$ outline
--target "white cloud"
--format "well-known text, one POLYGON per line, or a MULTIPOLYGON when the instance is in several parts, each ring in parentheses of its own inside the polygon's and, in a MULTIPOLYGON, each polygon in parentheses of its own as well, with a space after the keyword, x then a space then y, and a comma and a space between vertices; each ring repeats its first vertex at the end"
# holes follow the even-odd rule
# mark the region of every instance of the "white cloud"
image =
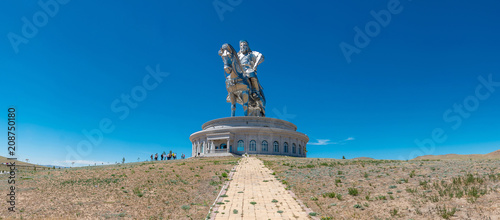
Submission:
POLYGON ((346 144, 346 142, 355 140, 355 138, 353 137, 349 137, 345 139, 340 141, 335 142, 331 142, 331 140, 329 139, 316 139, 316 142, 308 143, 308 145, 316 145, 320 146, 331 145, 342 145, 346 144))
POLYGON ((315 143, 307 143, 310 145, 324 145, 335 144, 333 143, 328 143, 331 141, 328 139, 316 139, 317 142, 315 143))

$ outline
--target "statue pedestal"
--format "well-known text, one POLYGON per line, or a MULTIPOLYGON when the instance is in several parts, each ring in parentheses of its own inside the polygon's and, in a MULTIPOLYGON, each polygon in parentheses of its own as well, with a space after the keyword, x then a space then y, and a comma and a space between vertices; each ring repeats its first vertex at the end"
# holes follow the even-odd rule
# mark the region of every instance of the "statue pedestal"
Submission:
POLYGON ((296 131, 297 127, 293 123, 278 119, 263 117, 244 116, 242 117, 234 117, 222 118, 209 121, 202 125, 202 130, 194 133, 190 137, 192 144, 192 157, 227 156, 249 154, 272 155, 279 155, 301 157, 306 157, 306 146, 309 139, 305 134, 296 131))

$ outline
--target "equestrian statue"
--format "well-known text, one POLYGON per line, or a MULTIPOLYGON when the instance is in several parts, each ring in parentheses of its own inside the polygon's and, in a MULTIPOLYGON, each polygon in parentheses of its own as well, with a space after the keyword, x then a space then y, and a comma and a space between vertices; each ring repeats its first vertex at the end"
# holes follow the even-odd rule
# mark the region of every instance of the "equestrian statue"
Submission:
POLYGON ((235 117, 236 103, 243 105, 244 116, 250 116, 265 117, 265 107, 266 103, 263 89, 258 80, 257 75, 257 68, 264 60, 264 56, 259 52, 250 50, 249 43, 243 39, 240 43, 240 50, 238 54, 230 44, 223 44, 219 52, 224 64, 224 70, 226 77, 226 88, 228 92, 227 101, 231 103, 231 117, 235 117))

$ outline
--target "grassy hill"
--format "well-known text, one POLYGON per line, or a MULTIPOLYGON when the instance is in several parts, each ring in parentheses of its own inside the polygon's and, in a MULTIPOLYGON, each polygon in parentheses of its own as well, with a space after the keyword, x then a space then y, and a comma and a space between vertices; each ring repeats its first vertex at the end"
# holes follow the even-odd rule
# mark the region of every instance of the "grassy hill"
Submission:
POLYGON ((436 155, 430 155, 420 156, 413 159, 414 160, 431 160, 450 159, 458 160, 463 159, 500 159, 500 150, 499 150, 486 154, 474 154, 464 155, 456 154, 436 155))
MULTIPOLYGON (((275 178, 269 181, 278 181, 297 196, 305 205, 313 210, 316 217, 328 219, 482 219, 487 216, 497 220, 500 216, 500 160, 412 160, 408 161, 394 160, 347 160, 316 158, 304 158, 273 156, 258 156, 271 171, 275 178)), ((225 157, 221 158, 193 158, 182 160, 127 163, 116 165, 96 166, 37 171, 22 170, 18 172, 16 181, 18 208, 15 214, 8 213, 7 208, 8 204, 4 202, 0 203, 0 216, 8 218, 30 219, 205 219, 227 176, 238 162, 238 158, 225 157)), ((7 175, 0 175, 0 188, 8 189, 7 175)), ((500 151, 486 154, 490 157, 497 157, 500 151)), ((234 201, 225 199, 222 205, 229 204, 234 201)))
POLYGON ((6 165, 3 164, 13 162, 15 161, 16 167, 17 169, 34 170, 35 168, 39 170, 48 169, 50 168, 48 167, 42 166, 16 160, 8 160, 6 157, 0 156, 0 171, 3 170, 7 170, 10 168, 6 165))
MULTIPOLYGON (((490 219, 500 219, 500 164, 500 160, 412 160, 408 161, 394 160, 348 160, 316 158, 272 157, 258 156, 272 170, 277 180, 283 183, 287 189, 291 190, 305 205, 315 211, 314 215, 323 219, 490 219)), ((497 152, 487 156, 498 156, 497 152)))
MULTIPOLYGON (((210 207, 215 200, 225 179, 223 173, 229 174, 239 158, 227 157, 225 158, 209 158, 129 163, 116 165, 96 166, 37 171, 19 171, 17 175, 16 187, 18 190, 16 194, 20 204, 15 214, 8 213, 6 202, 0 203, 0 216, 9 218, 13 217, 17 219, 115 219, 119 218, 132 219, 204 219, 208 213, 210 207)), ((8 189, 7 179, 9 175, 0 175, 0 188, 8 189)))

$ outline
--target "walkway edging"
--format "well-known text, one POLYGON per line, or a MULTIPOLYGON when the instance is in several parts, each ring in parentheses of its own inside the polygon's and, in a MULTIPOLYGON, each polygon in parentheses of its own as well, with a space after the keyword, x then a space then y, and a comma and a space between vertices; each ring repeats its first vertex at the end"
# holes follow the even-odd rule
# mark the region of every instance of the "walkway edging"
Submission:
POLYGON ((212 219, 214 219, 217 214, 218 213, 214 213, 214 212, 218 210, 218 207, 215 207, 216 209, 214 210, 213 209, 219 199, 222 193, 225 192, 229 185, 232 179, 232 177, 234 173, 235 170, 236 172, 236 168, 240 163, 241 159, 240 158, 237 162, 237 163, 231 170, 227 179, 221 189, 213 204, 211 206, 209 210, 209 212, 205 220, 212 219), (213 212, 212 211, 212 210, 215 211, 213 212))

